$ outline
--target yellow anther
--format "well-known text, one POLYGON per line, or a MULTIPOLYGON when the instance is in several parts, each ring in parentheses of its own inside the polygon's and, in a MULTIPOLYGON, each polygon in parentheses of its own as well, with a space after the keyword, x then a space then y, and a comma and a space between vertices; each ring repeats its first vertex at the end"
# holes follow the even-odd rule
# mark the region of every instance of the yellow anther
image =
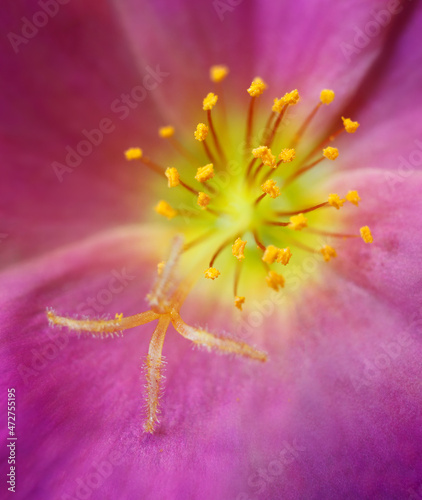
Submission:
POLYGON ((141 159, 143 153, 141 148, 130 148, 124 152, 126 159, 130 161, 131 160, 141 159))
POLYGON ((197 173, 195 177, 196 180, 202 183, 214 177, 214 173, 213 164, 208 164, 203 167, 199 167, 197 170, 197 173))
POLYGON ((157 264, 157 270, 158 276, 161 276, 165 267, 166 263, 167 262, 163 261, 157 264))
POLYGON ((264 164, 265 165, 273 167, 275 164, 276 157, 272 154, 271 149, 265 146, 259 146, 259 147, 252 150, 252 153, 255 158, 260 158, 264 164))
POLYGON ((158 214, 168 218, 168 219, 172 219, 176 216, 178 212, 169 205, 166 201, 162 200, 156 205, 155 210, 158 214))
POLYGON ((274 103, 272 107, 272 111, 274 112, 281 113, 281 112, 286 104, 283 98, 279 99, 275 98, 274 101, 274 103))
POLYGON ((291 251, 289 247, 284 248, 286 249, 279 249, 278 252, 276 259, 276 262, 281 264, 286 265, 288 264, 292 255, 291 251))
POLYGON ((225 79, 229 72, 229 68, 227 66, 223 65, 215 65, 210 68, 210 77, 211 81, 218 83, 225 79))
POLYGON ((339 152, 337 148, 332 147, 328 147, 324 149, 323 150, 323 154, 327 159, 334 160, 339 156, 339 152))
POLYGON ((296 154, 294 149, 282 149, 279 155, 279 159, 280 159, 282 163, 288 163, 294 160, 295 158, 295 154, 296 154))
POLYGON ((256 97, 262 94, 266 88, 267 86, 263 80, 259 77, 255 77, 250 86, 247 90, 251 97, 256 97))
POLYGON ((199 123, 197 126, 195 131, 194 134, 195 139, 201 142, 205 140, 207 136, 208 132, 208 126, 203 123, 199 123))
POLYGON ((205 210, 205 209, 209 203, 210 203, 211 199, 209 195, 203 192, 199 192, 198 196, 197 203, 201 208, 205 210))
POLYGON ((350 118, 346 118, 342 117, 343 124, 347 133, 355 133, 360 124, 356 121, 352 121, 350 118))
POLYGON ((280 288, 284 288, 285 280, 283 276, 273 271, 269 271, 269 272, 266 278, 267 285, 271 288, 273 288, 277 292, 280 288))
POLYGON ((205 278, 213 280, 216 279, 221 273, 215 268, 211 267, 204 271, 205 278))
POLYGON ((325 261, 327 262, 331 260, 331 258, 335 258, 337 255, 337 254, 334 248, 328 245, 326 245, 320 249, 320 253, 321 253, 325 261))
POLYGON ((268 245, 266 248, 264 253, 262 257, 262 261, 268 263, 266 264, 270 264, 274 263, 278 255, 279 251, 279 249, 273 245, 268 245))
POLYGON ((346 196, 346 199, 353 204, 357 206, 358 206, 359 201, 361 201, 361 199, 359 196, 357 191, 355 190, 351 191, 349 191, 346 196))
POLYGON ((329 204, 337 209, 339 209, 342 207, 346 200, 345 199, 341 199, 338 194, 332 193, 328 195, 328 202, 329 204))
POLYGON ((280 249, 272 245, 268 245, 266 248, 262 258, 262 260, 268 264, 271 264, 275 262, 280 263, 287 265, 292 255, 289 247, 284 249, 280 249))
POLYGON ((282 99, 284 100, 285 104, 291 105, 295 105, 300 100, 300 96, 298 90, 296 89, 290 92, 285 94, 282 99))
POLYGON ((121 321, 123 318, 123 313, 119 313, 121 314, 116 313, 115 315, 115 319, 119 321, 121 321))
POLYGON ((216 105, 218 98, 218 96, 213 93, 208 93, 206 97, 203 100, 203 110, 210 110, 216 105))
POLYGON ((365 227, 360 228, 360 234, 362 238, 365 243, 371 243, 373 242, 373 238, 369 227, 367 226, 363 226, 365 227))
POLYGON ((174 135, 175 131, 174 127, 172 126, 165 126, 160 128, 159 129, 159 136, 163 138, 168 138, 174 135))
POLYGON ((166 169, 165 174, 168 180, 168 187, 174 187, 178 186, 180 182, 179 179, 179 174, 176 168, 172 167, 166 169))
POLYGON ((280 194, 280 189, 276 186, 276 182, 271 179, 266 180, 261 186, 262 191, 267 194, 272 198, 274 199, 278 197, 281 193, 280 194))
POLYGON ((241 261, 245 258, 244 251, 247 242, 246 241, 242 241, 240 237, 238 237, 232 246, 232 254, 240 261, 241 261))
POLYGON ((327 89, 323 89, 320 94, 320 99, 321 103, 328 105, 334 100, 335 96, 335 94, 333 90, 327 89))
POLYGON ((301 213, 302 214, 295 215, 290 217, 290 223, 288 227, 294 230, 300 230, 306 227, 307 227, 307 218, 301 213))
POLYGON ((245 297, 241 296, 236 296, 234 302, 235 306, 240 310, 242 310, 242 307, 245 301, 245 297))

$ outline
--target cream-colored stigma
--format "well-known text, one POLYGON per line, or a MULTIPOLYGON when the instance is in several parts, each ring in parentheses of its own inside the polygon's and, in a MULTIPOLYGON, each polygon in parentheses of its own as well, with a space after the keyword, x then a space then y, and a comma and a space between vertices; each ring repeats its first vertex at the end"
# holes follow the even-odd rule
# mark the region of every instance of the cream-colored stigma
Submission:
POLYGON ((279 188, 277 186, 275 181, 271 179, 266 180, 261 186, 262 191, 269 196, 274 199, 278 197, 281 193, 279 188))
POLYGON ((197 170, 197 174, 195 175, 195 179, 199 182, 203 183, 213 178, 214 176, 214 171, 213 164, 208 164, 203 167, 199 167, 197 170))
POLYGON ((339 152, 337 148, 333 147, 328 147, 324 149, 323 150, 323 156, 328 159, 333 160, 334 160, 339 156, 339 152))
POLYGON ((177 169, 173 167, 171 167, 166 169, 165 174, 168 180, 168 187, 172 188, 178 186, 180 183, 180 178, 179 173, 177 169))
POLYGON ((345 199, 341 199, 339 195, 335 193, 331 193, 328 197, 328 202, 329 204, 337 209, 339 209, 342 207, 346 200, 345 199))
POLYGON ((360 125, 357 121, 353 121, 349 118, 346 118, 342 117, 343 124, 345 129, 347 133, 355 133, 357 129, 360 125))
POLYGON ((208 134, 208 126, 203 123, 199 123, 197 126, 195 131, 194 134, 195 139, 200 142, 205 141, 206 138, 208 134))
POLYGON ((224 80, 227 76, 229 72, 229 68, 227 66, 223 65, 212 65, 210 69, 210 78, 212 82, 218 83, 224 80))
POLYGON ((282 149, 279 155, 279 160, 283 163, 288 163, 292 162, 295 158, 296 154, 295 149, 284 148, 286 149, 282 149))
POLYGON ((268 286, 278 292, 280 288, 284 288, 285 283, 285 279, 282 275, 277 273, 274 271, 270 270, 266 278, 266 282, 268 286))
POLYGON ((212 109, 216 104, 218 100, 218 96, 213 93, 208 93, 206 97, 203 100, 203 110, 205 110, 207 111, 212 109))
POLYGON ((244 251, 247 242, 242 240, 239 236, 232 246, 232 252, 233 256, 237 258, 240 262, 241 261, 245 258, 244 251))
POLYGON ((123 153, 128 161, 135 160, 142 158, 143 153, 141 148, 130 148, 123 153))
POLYGON ((320 250, 320 254, 321 253, 325 261, 327 262, 331 260, 331 258, 335 258, 337 255, 337 254, 334 248, 328 245, 324 245, 320 250))
POLYGON ((361 199, 359 196, 358 192, 356 190, 352 190, 347 193, 346 198, 349 202, 357 206, 358 206, 359 202, 361 199))
POLYGON ((307 227, 308 223, 307 218, 302 214, 304 213, 299 213, 301 214, 295 215, 290 217, 290 222, 288 226, 290 228, 297 231, 301 230, 306 227, 307 227))
POLYGON ((373 237, 370 228, 367 226, 365 226, 360 228, 360 234, 362 238, 365 243, 373 243, 373 237))
POLYGON ((162 200, 156 205, 155 210, 158 214, 163 216, 169 219, 169 220, 175 217, 178 213, 175 209, 171 207, 171 205, 167 202, 163 200, 162 200))
POLYGON ((333 90, 327 89, 323 89, 320 94, 320 100, 322 104, 324 104, 328 105, 334 100, 335 96, 335 94, 333 90))
POLYGON ((214 280, 222 273, 215 268, 211 267, 204 271, 205 278, 209 279, 214 280))
POLYGON ((255 77, 247 91, 251 97, 256 97, 262 94, 267 87, 267 86, 263 80, 259 77, 255 77))
POLYGON ((169 126, 160 127, 158 132, 160 137, 164 138, 168 138, 173 136, 175 132, 175 131, 174 127, 169 125, 169 126))

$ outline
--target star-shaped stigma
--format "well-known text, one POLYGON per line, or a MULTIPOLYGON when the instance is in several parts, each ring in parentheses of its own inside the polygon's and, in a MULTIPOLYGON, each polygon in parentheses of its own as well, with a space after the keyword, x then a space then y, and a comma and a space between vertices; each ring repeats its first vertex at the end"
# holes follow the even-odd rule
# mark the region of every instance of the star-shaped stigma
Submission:
POLYGON ((196 345, 204 347, 208 350, 214 349, 222 353, 237 355, 263 362, 267 361, 267 354, 254 348, 246 343, 212 333, 186 324, 180 316, 180 309, 194 283, 185 281, 175 287, 175 271, 183 246, 183 237, 176 237, 173 243, 168 261, 158 265, 158 277, 147 299, 151 308, 144 312, 131 316, 125 317, 121 314, 117 314, 113 320, 89 319, 76 319, 69 317, 59 316, 51 309, 46 310, 50 326, 67 327, 70 331, 91 333, 93 337, 102 338, 111 335, 119 335, 122 331, 149 323, 158 320, 150 342, 145 364, 146 380, 146 418, 144 424, 144 431, 150 433, 154 432, 159 421, 159 403, 162 387, 162 374, 164 362, 162 352, 165 336, 170 323, 174 326, 175 330, 196 345))

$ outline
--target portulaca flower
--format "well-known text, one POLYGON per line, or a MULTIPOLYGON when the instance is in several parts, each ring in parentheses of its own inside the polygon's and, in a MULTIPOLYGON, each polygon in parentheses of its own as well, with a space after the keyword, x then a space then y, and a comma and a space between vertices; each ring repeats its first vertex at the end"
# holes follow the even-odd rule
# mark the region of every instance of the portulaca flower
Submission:
MULTIPOLYGON (((6 485, 18 498, 45 499, 185 498, 250 500, 255 499, 422 498, 420 247, 421 217, 420 36, 422 9, 414 2, 271 2, 212 1, 109 2, 48 0, 15 3, 2 14, 4 86, 2 94, 2 204, 8 213, 0 225, 3 394, 15 388, 16 424, 5 428, 4 438, 16 437, 15 476, 6 485)), ((11 472, 10 449, 4 446, 5 476, 11 472)))

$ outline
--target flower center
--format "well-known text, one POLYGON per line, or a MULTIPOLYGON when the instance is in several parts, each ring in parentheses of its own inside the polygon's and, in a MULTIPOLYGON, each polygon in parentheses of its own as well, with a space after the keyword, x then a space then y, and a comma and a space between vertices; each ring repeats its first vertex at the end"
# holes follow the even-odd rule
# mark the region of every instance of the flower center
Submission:
POLYGON ((287 127, 288 116, 300 100, 299 92, 294 90, 275 100, 270 111, 260 110, 259 101, 267 86, 261 78, 255 78, 245 94, 244 118, 239 122, 240 112, 230 114, 224 86, 228 70, 224 65, 211 68, 210 76, 216 87, 216 92, 207 93, 201 105, 205 114, 203 122, 192 124, 192 140, 190 144, 180 141, 173 126, 168 125, 159 129, 159 135, 177 151, 178 157, 168 165, 160 165, 138 148, 131 148, 125 152, 126 159, 137 161, 158 173, 159 191, 167 190, 155 207, 155 212, 185 235, 184 253, 189 263, 200 261, 205 279, 213 281, 220 277, 226 280, 232 273, 234 301, 235 306, 242 310, 247 290, 255 290, 257 281, 264 282, 276 292, 288 285, 288 273, 282 269, 292 262, 299 263, 305 255, 311 254, 327 263, 338 254, 330 241, 339 238, 353 238, 361 236, 365 243, 372 243, 372 234, 367 226, 362 227, 359 233, 348 234, 332 231, 337 225, 334 216, 346 202, 358 206, 360 198, 356 190, 351 190, 346 193, 321 193, 318 170, 321 163, 330 164, 338 159, 339 149, 330 145, 340 133, 354 134, 360 125, 349 118, 342 118, 338 131, 312 148, 304 141, 309 126, 316 116, 321 114, 320 108, 330 105, 336 95, 331 89, 322 90, 317 103, 296 130, 287 127))

